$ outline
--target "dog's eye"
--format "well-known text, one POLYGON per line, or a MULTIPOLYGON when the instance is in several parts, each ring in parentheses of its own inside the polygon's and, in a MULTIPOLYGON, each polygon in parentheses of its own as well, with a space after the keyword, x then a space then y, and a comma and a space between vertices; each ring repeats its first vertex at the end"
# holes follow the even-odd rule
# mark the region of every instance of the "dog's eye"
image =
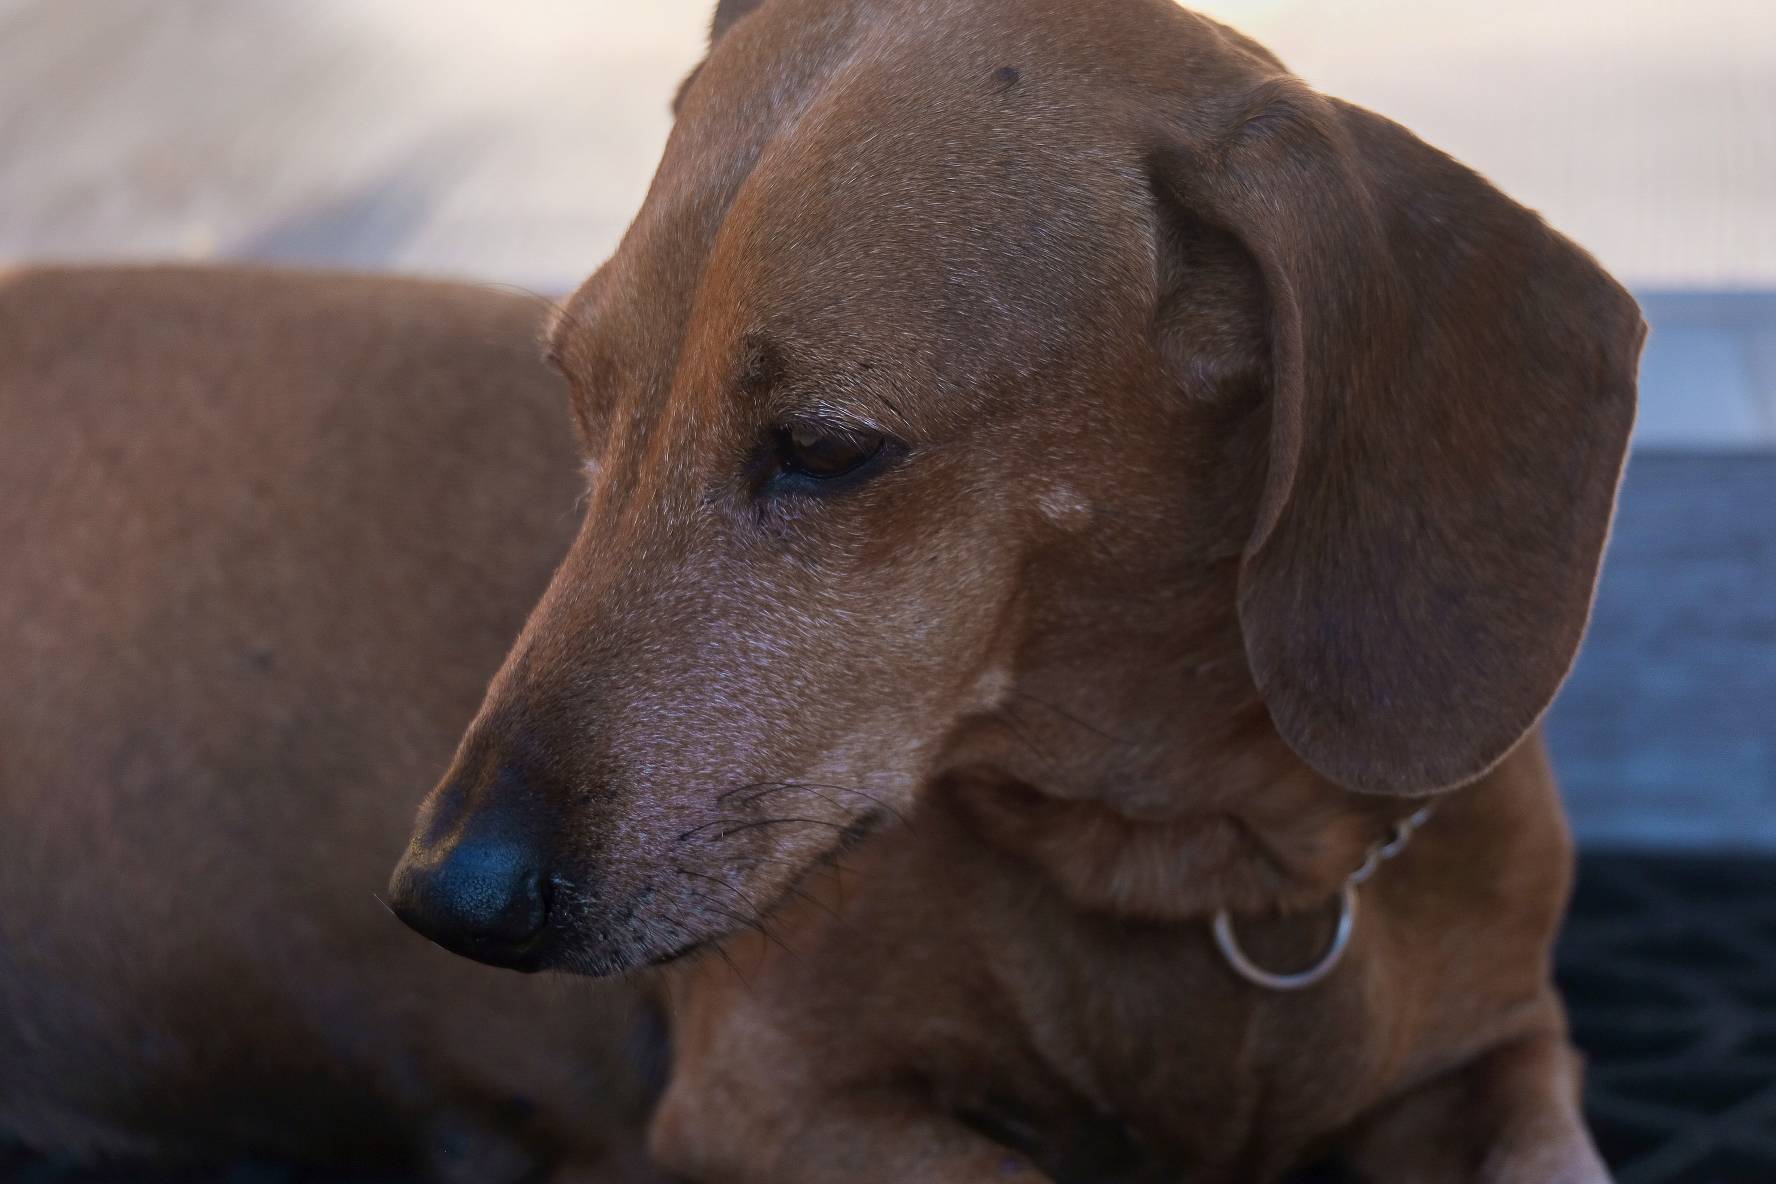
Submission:
POLYGON ((881 434, 864 428, 804 422, 797 422, 777 428, 775 440, 778 467, 786 475, 823 481, 836 479, 856 473, 882 452, 885 440, 881 434))

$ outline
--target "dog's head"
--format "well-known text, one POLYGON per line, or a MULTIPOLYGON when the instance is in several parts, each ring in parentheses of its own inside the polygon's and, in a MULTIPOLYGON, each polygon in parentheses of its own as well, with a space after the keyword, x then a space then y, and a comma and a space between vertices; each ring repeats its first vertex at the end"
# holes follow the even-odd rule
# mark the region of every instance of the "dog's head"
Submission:
POLYGON ((750 922, 814 863, 954 776, 997 777, 1079 799, 1119 786, 1130 810, 1163 812, 1190 776, 1213 776, 1260 732, 1342 787, 1423 794, 1476 779, 1532 729, 1566 672, 1585 623, 1630 425, 1641 323, 1635 305, 1588 257, 1476 176, 1382 118, 1312 93, 1256 45, 1162 0, 1079 5, 1069 0, 774 0, 722 7, 710 55, 681 93, 677 123, 647 201, 616 253, 563 309, 551 351, 571 383, 591 481, 585 525, 423 813, 393 887, 398 908, 445 944, 486 960, 606 972, 669 956, 750 922))

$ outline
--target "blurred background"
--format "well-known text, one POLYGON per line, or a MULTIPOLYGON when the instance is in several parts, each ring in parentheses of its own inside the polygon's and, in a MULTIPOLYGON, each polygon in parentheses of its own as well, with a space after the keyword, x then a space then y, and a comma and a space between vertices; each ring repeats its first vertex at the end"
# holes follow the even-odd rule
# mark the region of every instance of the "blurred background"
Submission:
MULTIPOLYGON (((1624 1182, 1776 1180, 1776 607, 1776 5, 1760 0, 1204 0, 1196 6, 1257 36, 1318 87, 1384 112, 1478 169, 1592 251, 1640 296, 1652 325, 1635 446, 1590 639, 1552 718, 1553 748, 1586 856, 1560 974, 1593 1066, 1589 1106, 1605 1149, 1624 1182)), ((712 0, 0 0, 0 260, 228 260, 438 274, 565 294, 609 252, 641 199, 669 125, 668 100, 701 53, 712 0)))

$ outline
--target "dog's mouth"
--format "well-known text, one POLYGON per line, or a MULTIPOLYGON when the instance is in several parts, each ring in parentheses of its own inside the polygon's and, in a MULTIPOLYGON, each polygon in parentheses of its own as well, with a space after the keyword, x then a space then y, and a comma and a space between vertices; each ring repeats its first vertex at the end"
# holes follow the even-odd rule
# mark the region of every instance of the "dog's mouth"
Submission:
MULTIPOLYGON (((794 899, 807 897, 803 886, 810 876, 835 865, 841 857, 880 830, 887 816, 886 811, 873 810, 847 823, 832 843, 811 857, 767 896, 746 892, 748 906, 743 914, 730 911, 720 918, 726 923, 714 930, 657 953, 643 954, 636 965, 653 969, 663 968, 718 949, 725 942, 739 934, 752 931, 770 934, 770 925, 794 899)), ((681 875, 703 880, 714 879, 727 883, 725 878, 681 868, 675 870, 681 875)), ((731 868, 744 867, 744 861, 737 861, 731 868)), ((708 920, 706 913, 698 919, 708 920)))

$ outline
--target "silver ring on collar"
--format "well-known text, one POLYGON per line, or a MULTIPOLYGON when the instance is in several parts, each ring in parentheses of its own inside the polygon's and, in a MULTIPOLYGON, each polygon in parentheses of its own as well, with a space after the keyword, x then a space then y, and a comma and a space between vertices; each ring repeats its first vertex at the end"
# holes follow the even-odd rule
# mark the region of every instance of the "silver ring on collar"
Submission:
POLYGON ((1277 991, 1297 991, 1313 986, 1331 974, 1342 961, 1354 932, 1358 908, 1355 877, 1344 885, 1339 901, 1339 913, 1334 934, 1326 950, 1315 964, 1301 971, 1292 973, 1275 973, 1259 967, 1246 955, 1239 943, 1230 914, 1224 909, 1216 912, 1212 927, 1214 938, 1224 959, 1243 978, 1255 985, 1277 991))

